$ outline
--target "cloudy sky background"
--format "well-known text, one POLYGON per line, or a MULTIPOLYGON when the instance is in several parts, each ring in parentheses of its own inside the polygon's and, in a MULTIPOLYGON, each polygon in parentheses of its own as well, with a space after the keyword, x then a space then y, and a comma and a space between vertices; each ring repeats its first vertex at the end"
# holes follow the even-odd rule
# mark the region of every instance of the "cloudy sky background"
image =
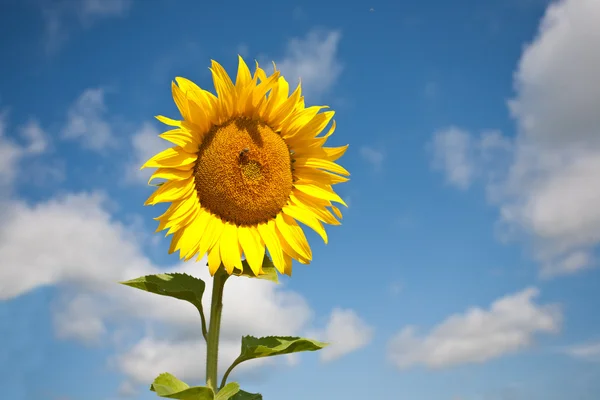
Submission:
POLYGON ((329 228, 330 245, 308 232, 315 258, 311 266, 294 265, 294 276, 278 285, 242 279, 227 282, 220 364, 224 370, 238 353, 240 335, 304 335, 334 343, 326 351, 245 364, 232 375, 246 390, 263 393, 265 399, 590 400, 600 399, 600 270, 598 264, 600 230, 600 1, 495 0, 423 1, 417 3, 318 1, 220 4, 189 1, 91 0, 5 0, 0 7, 0 42, 2 53, 0 84, 0 364, 2 399, 103 400, 156 398, 146 387, 159 373, 168 371, 194 385, 203 382, 205 353, 198 318, 191 305, 120 286, 115 282, 157 272, 180 271, 207 278, 205 262, 182 264, 167 252, 169 240, 153 232, 162 207, 145 207, 147 171, 138 171, 140 163, 169 145, 156 137, 163 129, 153 115, 177 116, 168 85, 175 76, 184 76, 213 91, 209 59, 216 59, 234 74, 238 54, 266 65, 274 59, 290 82, 302 78, 307 104, 325 103, 335 109, 338 127, 332 143, 352 145, 340 162, 352 172, 352 180, 338 189, 349 205, 342 226, 329 228))

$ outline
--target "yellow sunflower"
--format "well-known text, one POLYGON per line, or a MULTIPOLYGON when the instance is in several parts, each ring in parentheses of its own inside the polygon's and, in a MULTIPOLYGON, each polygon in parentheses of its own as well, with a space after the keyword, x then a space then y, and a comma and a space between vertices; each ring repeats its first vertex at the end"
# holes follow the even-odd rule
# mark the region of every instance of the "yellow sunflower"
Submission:
POLYGON ((230 275, 235 269, 242 270, 242 254, 255 274, 261 274, 264 255, 267 249, 276 268, 282 273, 291 275, 293 258, 307 265, 312 258, 312 253, 303 231, 296 220, 315 230, 327 244, 327 235, 322 223, 340 225, 341 211, 331 203, 347 204, 332 190, 332 185, 348 180, 348 171, 334 162, 343 155, 348 146, 322 147, 335 128, 335 120, 327 133, 319 136, 332 119, 334 111, 319 112, 327 106, 305 107, 300 84, 290 96, 288 83, 275 68, 270 76, 257 65, 253 76, 243 59, 239 56, 239 65, 235 85, 219 63, 212 61, 211 71, 217 96, 180 77, 172 83, 172 95, 182 117, 180 121, 157 115, 158 121, 175 128, 158 135, 176 146, 159 153, 146 162, 141 168, 157 168, 149 180, 164 179, 144 205, 171 202, 169 209, 157 219, 159 223, 157 231, 166 230, 173 235, 169 253, 179 250, 180 257, 186 261, 196 256, 198 260, 208 253, 208 266, 212 276, 222 263, 230 275))

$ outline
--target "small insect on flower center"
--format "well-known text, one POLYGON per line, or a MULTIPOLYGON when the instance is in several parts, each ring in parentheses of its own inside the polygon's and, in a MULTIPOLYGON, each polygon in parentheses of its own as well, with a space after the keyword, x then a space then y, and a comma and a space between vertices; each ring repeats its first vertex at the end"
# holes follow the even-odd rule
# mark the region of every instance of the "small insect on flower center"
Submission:
POLYGON ((293 186, 290 152, 284 140, 265 123, 245 117, 238 117, 211 129, 204 138, 199 150, 194 172, 197 191, 201 205, 224 220, 241 226, 258 224, 274 218, 288 201, 293 186))

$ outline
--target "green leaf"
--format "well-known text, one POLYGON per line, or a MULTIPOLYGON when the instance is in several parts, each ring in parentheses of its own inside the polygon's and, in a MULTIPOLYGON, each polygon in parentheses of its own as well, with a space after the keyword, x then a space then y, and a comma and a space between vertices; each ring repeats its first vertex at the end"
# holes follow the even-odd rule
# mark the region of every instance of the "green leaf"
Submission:
POLYGON ((240 390, 237 394, 230 399, 231 400, 263 400, 263 398, 261 394, 255 394, 240 390))
POLYGON ((229 375, 236 366, 245 361, 253 359, 288 354, 305 351, 314 351, 322 349, 329 344, 313 340, 297 337, 273 336, 258 338, 251 336, 242 337, 241 353, 234 361, 226 371, 223 377, 221 385, 223 387, 229 375))
POLYGON ((205 284, 202 280, 183 273, 172 273, 168 274, 163 274, 149 275, 119 283, 132 287, 156 294, 172 297, 182 300, 188 301, 198 308, 202 308, 201 300, 205 289, 205 284))
POLYGON ((181 381, 171 374, 169 373, 162 373, 155 379, 150 388, 151 391, 155 391, 159 396, 166 394, 178 392, 186 389, 190 387, 185 383, 181 381))
POLYGON ((190 387, 185 383, 181 381, 171 374, 169 373, 163 373, 157 377, 151 385, 150 390, 156 392, 157 395, 161 397, 180 400, 214 400, 215 396, 213 390, 207 387, 190 387))
POLYGON ((238 383, 234 382, 231 382, 226 385, 221 389, 218 392, 215 398, 215 400, 228 400, 230 399, 240 391, 240 387, 238 383))
POLYGON ((239 273, 235 272, 233 273, 237 276, 242 276, 252 278, 267 280, 278 283, 278 278, 277 271, 273 263, 269 257, 265 254, 263 261, 262 268, 264 273, 260 275, 255 275, 247 261, 248 260, 242 260, 243 271, 239 273))
POLYGON ((244 336, 242 339, 241 353, 236 361, 242 362, 252 359, 260 358, 306 351, 314 351, 322 349, 329 344, 308 339, 297 337, 273 336, 258 338, 251 336, 244 336))
POLYGON ((194 305, 198 310, 201 316, 202 332, 206 340, 207 334, 206 321, 202 306, 202 298, 205 288, 205 284, 202 280, 183 273, 172 273, 168 274, 161 274, 149 275, 119 283, 152 293, 175 298, 187 301, 194 305))

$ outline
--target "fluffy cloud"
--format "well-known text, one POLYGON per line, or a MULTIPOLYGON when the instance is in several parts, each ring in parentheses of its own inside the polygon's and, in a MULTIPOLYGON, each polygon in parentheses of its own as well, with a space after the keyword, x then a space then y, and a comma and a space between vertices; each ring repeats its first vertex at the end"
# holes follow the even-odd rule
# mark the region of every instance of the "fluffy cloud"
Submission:
POLYGON ((467 363, 479 363, 526 348, 532 344, 535 335, 539 333, 554 333, 559 330, 562 318, 559 308, 555 305, 540 305, 533 302, 539 291, 534 288, 528 288, 520 292, 495 300, 487 310, 476 307, 468 309, 465 313, 452 315, 423 336, 419 336, 414 327, 408 327, 399 332, 389 343, 389 358, 399 369, 421 364, 431 368, 438 368, 467 363))
POLYGON ((79 3, 79 8, 77 11, 79 16, 83 21, 93 19, 123 16, 128 12, 133 2, 132 0, 84 0, 79 3))
POLYGON ((296 38, 291 39, 288 44, 285 57, 276 62, 277 67, 290 83, 294 87, 301 78, 304 93, 314 101, 319 96, 325 93, 334 85, 342 71, 343 67, 338 58, 338 45, 342 34, 338 31, 311 31, 304 39, 296 38))
POLYGON ((48 144, 47 135, 35 120, 31 120, 19 129, 20 136, 27 142, 24 146, 17 143, 12 139, 8 137, 7 128, 8 112, 0 112, 0 187, 3 191, 7 191, 8 186, 14 181, 20 161, 27 156, 39 155, 47 150, 48 144))
MULTIPOLYGON (((44 203, 30 205, 17 201, 10 202, 2 211, 3 224, 0 228, 0 299, 9 300, 43 286, 52 285, 60 288, 60 295, 51 305, 55 332, 59 338, 77 340, 88 345, 113 343, 115 352, 109 364, 126 376, 123 388, 130 388, 145 384, 167 369, 185 379, 203 379, 205 353, 197 311, 189 304, 173 299, 158 296, 116 284, 120 281, 158 272, 183 272, 200 277, 207 282, 207 293, 211 291, 211 280, 204 260, 198 263, 180 263, 167 268, 158 268, 143 254, 139 237, 133 233, 133 229, 114 219, 107 210, 106 197, 99 193, 78 193, 54 198, 44 203)), ((301 295, 273 283, 242 278, 233 278, 228 281, 225 294, 221 351, 221 369, 227 368, 239 352, 240 337, 245 334, 260 336, 277 334, 284 335, 301 335, 309 329, 313 312, 301 295)), ((324 330, 328 340, 340 343, 339 355, 360 347, 364 337, 360 319, 350 311, 345 311, 324 330), (348 326, 358 332, 347 338, 339 326, 348 326)), ((294 359, 251 361, 241 367, 239 373, 252 374, 257 366, 294 359)))
POLYGON ((127 171, 126 179, 128 182, 142 184, 146 185, 149 178, 153 171, 149 169, 140 170, 140 167, 150 158, 161 151, 173 145, 158 137, 160 133, 151 123, 144 123, 136 133, 132 136, 131 143, 134 155, 132 163, 127 167, 127 171))
POLYGON ((92 150, 99 151, 112 145, 113 136, 111 127, 105 117, 106 109, 104 102, 104 90, 99 88, 85 90, 68 110, 67 117, 67 122, 62 132, 62 138, 70 140, 78 140, 84 148, 92 150))
POLYGON ((593 249, 600 241, 600 187, 597 183, 600 175, 600 115, 597 111, 600 107, 600 54, 593 45, 600 37, 600 28, 597 22, 600 17, 600 3, 594 0, 568 0, 550 4, 541 23, 537 37, 523 52, 515 77, 517 95, 509 104, 519 128, 514 157, 505 186, 506 196, 500 204, 502 218, 507 224, 524 228, 527 233, 533 234, 536 242, 536 256, 542 262, 544 275, 554 275, 574 272, 594 265, 593 249))
POLYGON ((591 361, 600 362, 600 341, 596 342, 577 345, 571 346, 565 349, 564 348, 564 353, 572 357, 585 360, 591 361))
POLYGON ((455 127, 451 127, 435 133, 432 142, 433 159, 432 164, 433 168, 444 172, 448 183, 462 189, 466 189, 470 186, 474 173, 475 167, 471 158, 472 143, 469 134, 465 131, 455 127))
POLYGON ((328 347, 320 351, 320 359, 325 362, 332 361, 339 358, 344 355, 364 347, 369 344, 373 336, 373 328, 363 321, 353 310, 336 308, 332 312, 326 327, 322 330, 311 332, 307 336, 318 338, 323 341, 332 343, 328 347))
POLYGON ((478 137, 474 137, 469 131, 456 127, 450 127, 434 132, 433 139, 427 145, 432 157, 432 168, 443 173, 447 184, 463 190, 471 186, 475 179, 484 177, 490 182, 497 180, 496 175, 500 166, 506 164, 506 157, 511 154, 512 146, 511 142, 498 131, 482 131, 478 137))
POLYGON ((41 0, 45 29, 44 41, 46 53, 52 53, 57 52, 68 38, 70 25, 76 24, 86 28, 91 28, 98 20, 125 16, 131 7, 133 2, 132 0, 90 0, 68 1, 61 1, 41 0))
POLYGON ((534 256, 540 262, 542 277, 573 273, 595 265, 594 249, 600 242, 600 188, 597 181, 600 174, 600 90, 600 53, 592 45, 600 39, 600 3, 594 0, 565 0, 551 4, 545 14, 536 37, 524 50, 515 75, 516 96, 509 102, 509 108, 517 123, 517 136, 512 140, 499 135, 475 137, 462 130, 452 129, 434 135, 434 165, 445 172, 449 182, 461 188, 467 188, 474 178, 485 177, 490 200, 500 208, 501 225, 507 234, 514 237, 522 237, 533 244, 534 256), (490 148, 502 151, 501 158, 495 153, 495 162, 488 164, 490 148))

